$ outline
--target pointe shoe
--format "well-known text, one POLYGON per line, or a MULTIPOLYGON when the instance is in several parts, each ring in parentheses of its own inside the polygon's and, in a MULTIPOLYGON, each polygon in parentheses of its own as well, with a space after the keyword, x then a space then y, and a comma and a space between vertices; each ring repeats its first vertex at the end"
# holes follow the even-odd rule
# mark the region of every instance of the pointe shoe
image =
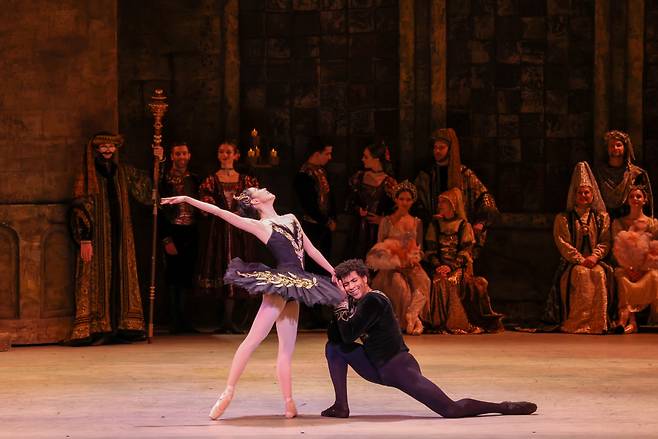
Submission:
POLYGON ((227 388, 220 396, 216 402, 211 409, 209 416, 211 420, 217 420, 224 412, 230 403, 232 399, 234 394, 234 390, 227 388))
POLYGON ((285 401, 285 409, 284 416, 289 419, 295 418, 298 414, 296 406, 294 400, 291 398, 287 398, 285 401))
POLYGON ((321 416, 325 417, 344 418, 348 418, 350 413, 348 408, 344 409, 336 406, 336 404, 335 404, 321 412, 321 416))
POLYGON ((504 415, 528 415, 534 413, 537 409, 537 405, 531 402, 521 401, 519 402, 505 401, 501 403, 501 413, 504 415))

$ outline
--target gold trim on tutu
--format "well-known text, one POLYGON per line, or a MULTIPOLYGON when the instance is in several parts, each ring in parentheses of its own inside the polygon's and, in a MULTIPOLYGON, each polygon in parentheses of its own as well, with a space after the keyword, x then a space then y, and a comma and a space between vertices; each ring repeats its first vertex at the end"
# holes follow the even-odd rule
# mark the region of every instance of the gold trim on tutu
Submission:
POLYGON ((258 285, 272 285, 276 287, 294 287, 310 289, 318 285, 317 278, 314 277, 310 279, 300 277, 290 272, 286 275, 282 273, 273 273, 270 271, 260 271, 244 273, 245 272, 236 271, 237 275, 247 278, 253 278, 259 281, 258 285))

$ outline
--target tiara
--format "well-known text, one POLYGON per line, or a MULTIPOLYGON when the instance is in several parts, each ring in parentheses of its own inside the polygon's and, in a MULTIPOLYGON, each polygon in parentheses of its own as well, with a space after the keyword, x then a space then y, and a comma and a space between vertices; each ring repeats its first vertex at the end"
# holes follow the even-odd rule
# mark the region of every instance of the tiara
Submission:
POLYGON ((407 180, 404 180, 396 185, 393 189, 393 193, 394 193, 396 197, 402 192, 406 191, 410 193, 413 201, 417 201, 417 191, 416 186, 407 180))
POLYGON ((251 200, 251 198, 247 193, 243 192, 241 193, 233 196, 233 199, 239 202, 247 202, 251 200))
POLYGON ((641 190, 645 195, 645 196, 649 194, 649 189, 647 185, 641 183, 639 184, 635 184, 630 186, 629 191, 629 193, 635 190, 641 190))

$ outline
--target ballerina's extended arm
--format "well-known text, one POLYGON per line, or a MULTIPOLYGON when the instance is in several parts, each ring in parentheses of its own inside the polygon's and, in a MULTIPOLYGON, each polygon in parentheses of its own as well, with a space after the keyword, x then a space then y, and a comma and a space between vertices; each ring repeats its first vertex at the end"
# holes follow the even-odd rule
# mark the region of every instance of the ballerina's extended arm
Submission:
POLYGON ((187 203, 203 211, 219 217, 234 226, 252 234, 257 237, 260 241, 266 243, 269 238, 270 230, 267 226, 260 221, 248 218, 244 218, 229 211, 218 207, 212 204, 204 202, 188 196, 176 196, 161 199, 161 204, 174 204, 187 203))
POLYGON ((335 276, 335 271, 333 267, 326 259, 319 250, 315 247, 311 241, 307 236, 302 229, 304 251, 319 265, 329 273, 330 273, 332 277, 332 281, 337 284, 337 280, 335 276))

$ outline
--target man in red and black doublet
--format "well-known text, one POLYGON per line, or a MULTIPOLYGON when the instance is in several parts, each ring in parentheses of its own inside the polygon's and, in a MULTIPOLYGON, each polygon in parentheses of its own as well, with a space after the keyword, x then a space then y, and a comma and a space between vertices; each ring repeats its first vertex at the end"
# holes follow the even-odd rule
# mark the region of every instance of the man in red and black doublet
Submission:
MULTIPOLYGON (((198 245, 197 213, 195 209, 186 203, 175 205, 162 206, 163 213, 159 217, 160 238, 163 244, 165 255, 165 275, 169 297, 169 326, 171 332, 179 332, 189 329, 184 315, 185 297, 191 292, 194 282, 198 245)), ((192 197, 198 197, 198 192, 200 180, 196 174, 190 172, 188 167, 191 156, 189 148, 185 143, 179 142, 172 146, 170 155, 172 165, 166 169, 160 184, 160 196, 165 197, 186 195, 192 197)))

